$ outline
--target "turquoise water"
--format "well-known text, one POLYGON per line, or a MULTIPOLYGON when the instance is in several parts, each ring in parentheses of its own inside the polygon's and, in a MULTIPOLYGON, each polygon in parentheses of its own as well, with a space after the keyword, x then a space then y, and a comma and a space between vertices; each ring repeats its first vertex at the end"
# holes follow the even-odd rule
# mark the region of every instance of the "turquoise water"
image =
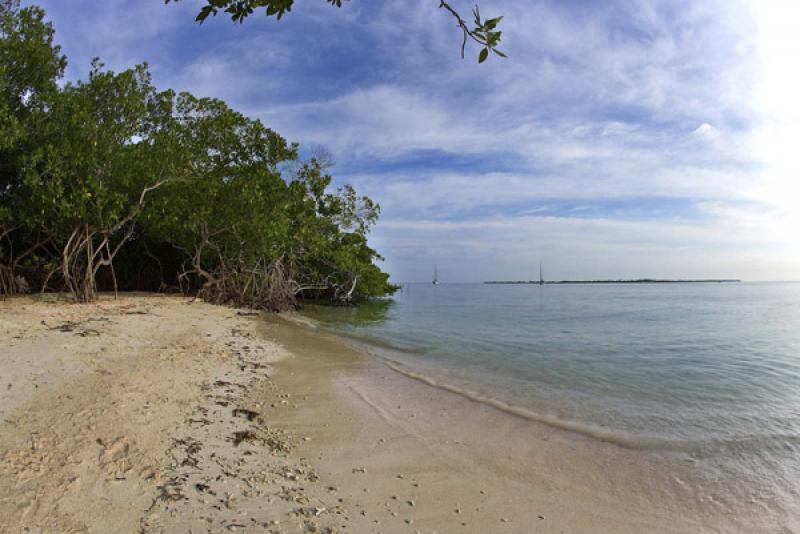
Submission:
POLYGON ((326 327, 357 340, 371 352, 401 372, 527 418, 628 448, 678 453, 713 464, 722 473, 800 502, 800 283, 743 283, 739 284, 553 285, 411 284, 389 302, 375 302, 352 309, 315 307, 306 312, 326 327))

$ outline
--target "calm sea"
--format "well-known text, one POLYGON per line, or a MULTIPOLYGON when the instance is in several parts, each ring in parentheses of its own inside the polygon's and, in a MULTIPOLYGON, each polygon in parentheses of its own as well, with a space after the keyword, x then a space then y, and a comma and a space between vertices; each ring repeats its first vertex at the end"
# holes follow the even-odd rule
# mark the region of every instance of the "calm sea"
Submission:
POLYGON ((719 471, 715 474, 751 486, 754 493, 772 493, 781 500, 800 502, 800 283, 751 283, 697 284, 599 285, 555 285, 409 284, 392 299, 350 308, 312 307, 306 312, 325 327, 356 340, 396 370, 526 418, 628 448, 681 454, 719 471))

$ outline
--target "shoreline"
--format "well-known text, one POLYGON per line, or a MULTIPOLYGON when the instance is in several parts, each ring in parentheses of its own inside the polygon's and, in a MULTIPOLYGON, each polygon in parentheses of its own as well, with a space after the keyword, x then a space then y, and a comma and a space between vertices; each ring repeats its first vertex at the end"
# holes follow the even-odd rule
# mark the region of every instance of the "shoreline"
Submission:
POLYGON ((376 524, 361 521, 357 533, 382 525, 390 532, 414 532, 410 525, 424 532, 519 532, 532 527, 545 532, 747 532, 741 525, 710 516, 704 504, 675 498, 676 479, 663 479, 664 487, 654 495, 648 479, 666 471, 666 465, 655 465, 632 450, 505 412, 498 408, 434 387, 400 373, 336 335, 300 324, 289 326, 297 331, 286 338, 286 329, 276 330, 276 341, 295 350, 295 357, 277 364, 276 382, 288 389, 304 392, 312 400, 296 412, 290 412, 280 425, 312 436, 312 441, 300 444, 300 450, 316 460, 316 467, 325 480, 332 481, 348 499, 363 502, 376 524))
POLYGON ((742 279, 664 279, 644 278, 642 279, 619 279, 589 280, 561 280, 549 281, 543 280, 539 281, 527 280, 491 280, 482 282, 485 285, 625 285, 658 284, 724 284, 741 283, 742 279))
POLYGON ((0 532, 76 532, 97 531, 180 532, 193 531, 296 532, 741 532, 774 528, 747 510, 726 519, 727 504, 707 500, 714 488, 687 488, 683 478, 693 467, 654 462, 637 452, 528 420, 402 375, 331 332, 313 328, 303 316, 245 316, 232 309, 160 295, 124 295, 117 301, 105 297, 97 305, 73 305, 53 298, 19 298, 0 303, 0 334, 9 341, 0 369, 9 382, 0 386, 0 513, 0 532))
POLYGON ((323 376, 316 384, 328 384, 325 400, 314 400, 284 423, 288 428, 317 429, 319 435, 300 447, 312 458, 324 451, 317 466, 327 479, 350 489, 353 496, 365 490, 352 481, 347 462, 354 457, 373 457, 372 476, 361 474, 363 487, 382 495, 370 507, 385 512, 380 519, 392 523, 404 509, 391 504, 403 501, 402 489, 391 482, 399 475, 408 480, 408 473, 433 472, 438 476, 423 485, 432 491, 406 488, 406 497, 416 502, 410 517, 422 532, 448 532, 456 527, 465 532, 517 532, 531 524, 543 532, 725 532, 784 531, 798 519, 759 504, 744 480, 734 492, 708 468, 714 460, 671 449, 633 447, 511 413, 497 406, 431 385, 392 368, 381 357, 365 352, 360 343, 321 328, 309 327, 309 321, 301 317, 295 336, 278 342, 297 351, 295 358, 279 363, 276 381, 291 389, 300 386, 292 377, 307 377, 314 369, 323 376), (329 360, 331 353, 351 352, 346 365, 337 366, 329 360), (302 342, 314 337, 324 340, 323 348, 309 350, 302 342), (323 425, 330 420, 345 428, 333 431, 323 425), (479 488, 478 495, 462 489, 466 487, 479 488), (443 502, 443 495, 452 496, 449 502, 443 502))

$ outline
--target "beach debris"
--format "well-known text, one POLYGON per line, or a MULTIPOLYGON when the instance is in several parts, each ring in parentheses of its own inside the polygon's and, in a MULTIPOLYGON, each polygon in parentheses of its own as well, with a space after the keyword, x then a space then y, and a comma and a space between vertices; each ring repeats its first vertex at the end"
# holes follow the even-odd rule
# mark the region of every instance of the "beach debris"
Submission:
POLYGON ((208 493, 212 495, 213 495, 217 494, 215 492, 211 490, 211 488, 208 484, 202 483, 195 483, 195 488, 198 492, 203 493, 208 493))
POLYGON ((75 335, 77 335, 81 337, 98 336, 100 335, 100 332, 94 329, 86 329, 79 332, 75 332, 75 335))
POLYGON ((214 386, 219 387, 229 387, 234 386, 242 388, 247 388, 244 385, 227 381, 221 380, 216 380, 213 384, 214 386))
POLYGON ((68 321, 60 325, 51 327, 44 320, 40 321, 42 325, 47 327, 50 330, 56 330, 61 332, 70 333, 74 332, 75 334, 82 337, 95 336, 99 336, 100 332, 94 329, 88 328, 83 328, 79 330, 78 329, 87 323, 92 322, 110 322, 109 317, 99 317, 97 318, 90 318, 83 321, 68 321))
POLYGON ((182 480, 176 477, 169 480, 165 483, 157 487, 158 493, 150 508, 151 510, 158 501, 180 501, 186 498, 186 496, 182 491, 182 480))
POLYGON ((233 417, 243 416, 249 421, 253 421, 257 417, 261 414, 260 413, 252 410, 241 408, 235 408, 233 411, 233 417))
POLYGON ((248 441, 253 441, 257 439, 257 437, 255 433, 249 430, 245 430, 243 431, 236 431, 233 436, 233 442, 234 446, 239 446, 243 442, 248 441))
POLYGON ((180 466, 186 466, 197 467, 199 464, 199 460, 196 455, 201 451, 202 447, 200 442, 191 438, 187 438, 177 439, 173 438, 174 445, 183 449, 185 456, 180 462, 180 466))
POLYGON ((246 370, 249 366, 251 372, 255 373, 259 369, 269 369, 270 367, 269 365, 258 362, 248 361, 243 359, 238 368, 242 371, 246 370))
POLYGON ((325 507, 308 506, 310 507, 303 507, 297 508, 291 511, 290 515, 297 517, 315 518, 320 516, 328 511, 325 507))

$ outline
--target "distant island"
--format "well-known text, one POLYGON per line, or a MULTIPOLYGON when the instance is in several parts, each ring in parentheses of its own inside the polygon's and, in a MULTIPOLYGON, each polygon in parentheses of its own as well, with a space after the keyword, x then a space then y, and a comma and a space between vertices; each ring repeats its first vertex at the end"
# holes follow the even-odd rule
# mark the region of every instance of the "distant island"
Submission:
POLYGON ((546 284, 550 285, 569 284, 648 284, 671 283, 741 283, 739 279, 657 279, 643 278, 645 279, 595 280, 572 280, 550 281, 538 281, 532 280, 526 281, 522 280, 514 281, 485 281, 484 284, 528 284, 537 285, 546 284))

